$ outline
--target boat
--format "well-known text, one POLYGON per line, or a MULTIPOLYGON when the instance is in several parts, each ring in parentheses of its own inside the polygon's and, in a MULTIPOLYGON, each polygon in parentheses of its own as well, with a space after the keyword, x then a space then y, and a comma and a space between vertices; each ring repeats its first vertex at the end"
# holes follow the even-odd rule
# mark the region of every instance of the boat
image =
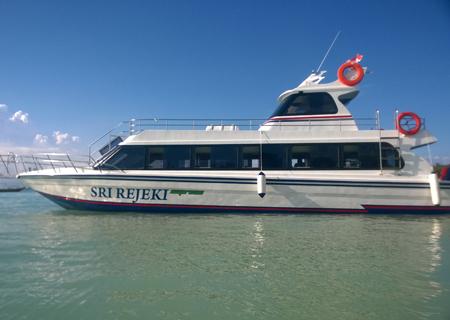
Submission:
POLYGON ((4 155, 0 154, 0 192, 15 192, 22 191, 25 187, 22 182, 16 178, 16 174, 19 172, 17 166, 16 155, 12 153, 4 155))
POLYGON ((396 113, 394 129, 385 129, 381 126, 379 110, 374 117, 366 119, 354 119, 348 105, 357 97, 359 84, 367 72, 361 64, 362 56, 358 55, 339 67, 337 80, 324 84, 325 71, 314 72, 295 88, 283 92, 278 99, 279 105, 271 116, 261 121, 228 119, 219 123, 216 119, 135 119, 125 122, 128 129, 126 134, 104 134, 108 142, 94 156, 91 151, 98 140, 89 147, 89 165, 79 167, 68 159, 69 164, 61 167, 35 165, 38 169, 20 174, 19 178, 28 186, 66 209, 163 213, 257 213, 430 214, 450 213, 450 181, 440 179, 429 162, 415 153, 415 149, 436 143, 437 139, 426 129, 423 119, 411 112, 396 113))
POLYGON ((26 188, 25 187, 21 181, 14 177, 0 176, 0 192, 16 192, 21 191, 26 188))

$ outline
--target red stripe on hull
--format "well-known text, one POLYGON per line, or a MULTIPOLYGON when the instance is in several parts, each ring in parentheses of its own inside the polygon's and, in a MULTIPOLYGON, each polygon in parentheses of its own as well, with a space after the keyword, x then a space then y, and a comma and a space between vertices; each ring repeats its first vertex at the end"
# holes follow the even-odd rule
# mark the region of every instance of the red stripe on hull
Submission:
POLYGON ((302 120, 321 119, 326 119, 330 120, 337 119, 352 119, 352 115, 340 115, 342 116, 335 115, 331 115, 329 116, 286 116, 274 117, 270 118, 267 122, 271 121, 288 120, 302 120))
POLYGON ((386 210, 403 210, 422 211, 441 211, 450 212, 450 207, 446 206, 421 206, 401 205, 363 205, 363 207, 369 210, 379 209, 386 210))
POLYGON ((244 206, 229 206, 207 205, 193 205, 175 204, 153 203, 126 203, 88 200, 58 196, 42 193, 42 194, 58 203, 63 202, 75 204, 83 205, 91 206, 99 206, 103 210, 108 207, 112 208, 128 208, 132 211, 133 207, 137 210, 147 208, 152 211, 172 209, 174 210, 181 209, 190 210, 191 213, 196 209, 204 212, 209 210, 215 212, 258 212, 299 213, 354 213, 358 214, 369 213, 382 213, 386 214, 395 213, 405 214, 446 213, 450 213, 450 207, 446 206, 442 207, 438 206, 426 206, 384 205, 362 205, 363 209, 337 208, 314 208, 298 207, 294 208, 284 207, 266 207, 244 206))
POLYGON ((223 210, 230 211, 234 210, 243 211, 254 211, 259 212, 264 211, 273 212, 271 211, 297 212, 302 211, 300 212, 337 213, 367 213, 367 210, 363 209, 332 208, 300 208, 278 207, 265 207, 243 206, 228 206, 206 205, 193 205, 171 204, 151 203, 147 204, 139 203, 123 203, 117 202, 97 201, 80 199, 58 196, 42 193, 45 196, 51 198, 55 198, 66 201, 78 203, 82 203, 94 205, 114 206, 125 207, 154 207, 158 208, 199 209, 204 209, 223 210))

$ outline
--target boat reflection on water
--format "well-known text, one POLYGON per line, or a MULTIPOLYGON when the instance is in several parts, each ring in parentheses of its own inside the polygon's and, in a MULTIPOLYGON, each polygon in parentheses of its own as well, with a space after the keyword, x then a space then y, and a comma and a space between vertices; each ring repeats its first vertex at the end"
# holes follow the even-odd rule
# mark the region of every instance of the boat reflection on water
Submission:
POLYGON ((442 249, 440 243, 442 234, 442 230, 441 223, 438 219, 433 219, 432 223, 431 232, 428 241, 428 249, 431 255, 430 258, 430 262, 429 273, 430 277, 429 284, 431 290, 430 294, 424 297, 426 301, 437 298, 438 296, 442 294, 442 285, 439 281, 435 281, 438 279, 437 274, 442 263, 442 249))
POLYGON ((251 247, 250 248, 251 252, 252 262, 250 267, 254 269, 260 269, 264 267, 266 265, 261 261, 262 259, 262 251, 264 244, 265 239, 264 236, 264 229, 263 224, 261 220, 257 220, 254 224, 254 229, 253 233, 254 241, 251 247))
POLYGON ((442 233, 441 228, 441 224, 439 220, 437 219, 433 219, 432 224, 432 230, 429 239, 429 249, 432 254, 430 264, 430 272, 434 272, 440 266, 441 260, 441 252, 442 250, 440 245, 440 241, 442 233))

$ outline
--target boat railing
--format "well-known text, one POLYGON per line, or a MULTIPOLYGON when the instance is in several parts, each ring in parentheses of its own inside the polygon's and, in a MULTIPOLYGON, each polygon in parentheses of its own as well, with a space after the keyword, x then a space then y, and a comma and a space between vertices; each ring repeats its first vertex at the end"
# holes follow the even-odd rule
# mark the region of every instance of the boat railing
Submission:
MULTIPOLYGON (((157 129, 162 130, 213 130, 213 128, 225 131, 230 130, 257 130, 263 125, 267 123, 268 119, 240 119, 234 118, 224 119, 210 118, 188 119, 164 118, 154 118, 152 119, 133 119, 124 122, 128 127, 128 134, 135 134, 145 130, 157 129)), ((339 127, 354 126, 354 125, 340 119, 329 119, 334 123, 327 123, 310 120, 299 122, 291 123, 281 120, 270 120, 270 122, 284 127, 288 126, 295 127, 339 127)), ((377 117, 368 117, 366 118, 352 118, 357 122, 359 127, 367 129, 370 128, 375 129, 377 126, 377 117)))
POLYGON ((23 172, 36 171, 48 169, 52 169, 56 173, 60 172, 62 168, 72 168, 77 172, 86 168, 88 168, 91 161, 88 156, 78 155, 71 155, 67 153, 37 153, 39 154, 21 155, 12 154, 4 155, 0 155, 0 161, 5 169, 8 170, 10 176, 14 176, 23 172))
POLYGON ((204 130, 221 127, 225 130, 256 130, 263 124, 266 119, 225 119, 205 118, 187 119, 165 118, 147 118, 145 119, 132 119, 121 122, 113 128, 92 142, 88 147, 88 153, 91 160, 90 164, 93 165, 95 161, 114 149, 121 141, 125 140, 128 136, 136 134, 145 130, 204 130))
POLYGON ((17 160, 17 155, 13 153, 10 153, 6 154, 0 154, 0 175, 5 176, 12 177, 20 173, 20 171, 17 160))

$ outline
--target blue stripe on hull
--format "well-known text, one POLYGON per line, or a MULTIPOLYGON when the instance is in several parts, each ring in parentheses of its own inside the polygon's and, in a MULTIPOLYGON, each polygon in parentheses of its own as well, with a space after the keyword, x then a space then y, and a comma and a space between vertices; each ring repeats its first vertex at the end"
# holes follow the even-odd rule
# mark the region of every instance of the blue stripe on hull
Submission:
MULTIPOLYGON (((94 180, 112 180, 150 182, 177 182, 200 183, 240 184, 255 184, 256 179, 244 178, 226 178, 218 177, 214 178, 210 177, 182 177, 138 176, 126 175, 128 176, 118 175, 57 175, 53 176, 31 175, 24 177, 24 179, 47 179, 94 180)), ((359 181, 325 180, 291 179, 269 179, 266 180, 268 185, 298 185, 313 186, 336 187, 352 187, 405 188, 412 188, 416 189, 423 188, 429 188, 429 183, 404 182, 370 181, 363 182, 359 181)), ((450 186, 441 183, 441 189, 449 188, 450 186)))
POLYGON ((74 210, 104 211, 113 212, 135 212, 158 213, 220 213, 224 214, 229 213, 272 214, 299 214, 303 213, 308 214, 360 214, 364 213, 369 214, 416 214, 420 215, 439 214, 450 214, 450 207, 420 206, 388 206, 362 205, 364 209, 322 208, 294 208, 260 207, 226 206, 188 205, 150 204, 115 203, 73 199, 67 198, 41 193, 44 196, 64 208, 74 210))

